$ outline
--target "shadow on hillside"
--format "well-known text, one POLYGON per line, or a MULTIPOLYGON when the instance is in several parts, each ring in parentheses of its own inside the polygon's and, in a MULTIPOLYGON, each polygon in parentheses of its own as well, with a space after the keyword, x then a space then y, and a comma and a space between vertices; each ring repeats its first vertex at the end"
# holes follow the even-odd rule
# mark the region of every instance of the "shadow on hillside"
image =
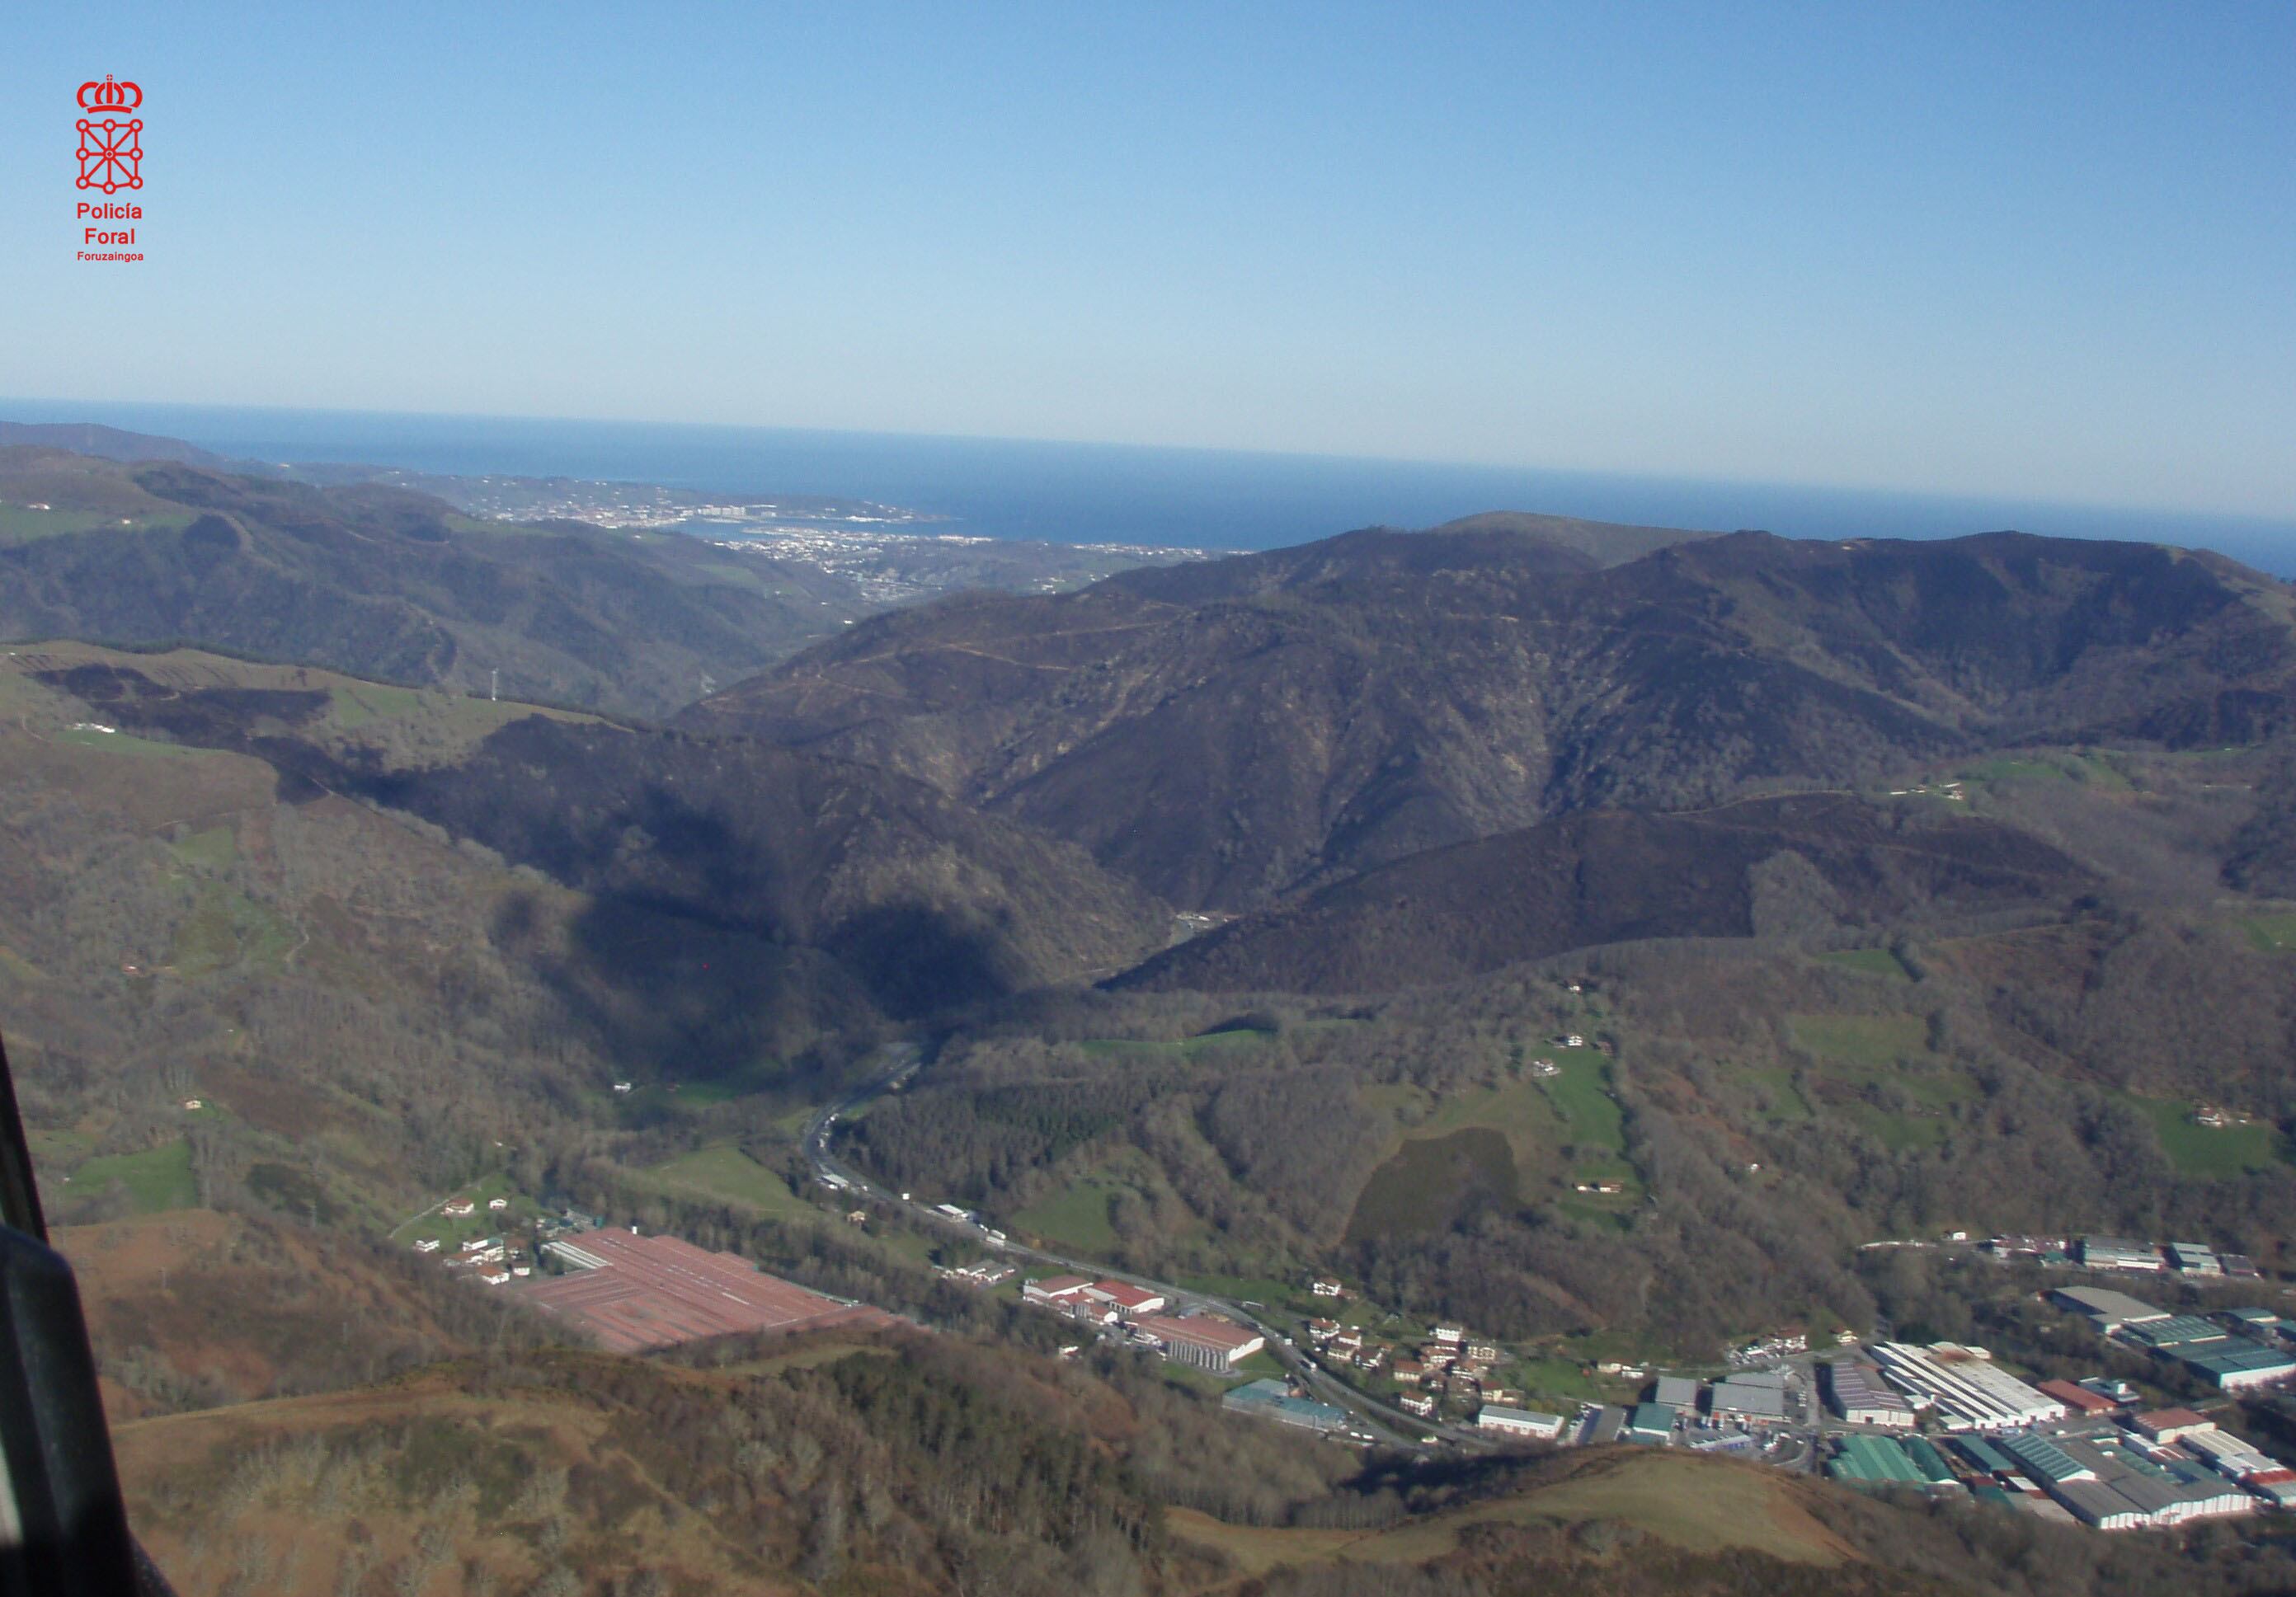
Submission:
POLYGON ((688 1083, 721 1082, 755 1091, 824 1033, 866 1023, 870 1012, 865 994, 832 962, 811 950, 786 948, 738 929, 710 925, 655 906, 616 898, 589 902, 567 923, 563 938, 538 938, 529 902, 513 898, 497 917, 494 939, 506 959, 525 964, 600 1052, 631 1077, 688 1083))
POLYGON ((634 1071, 685 1082, 739 1082, 745 1091, 770 1085, 761 1077, 840 1034, 873 1035, 882 1019, 906 1020, 1007 992, 991 940, 927 906, 899 903, 873 907, 836 930, 820 947, 777 941, 754 930, 722 921, 673 901, 611 892, 594 897, 569 921, 563 939, 541 939, 530 903, 513 898, 496 919, 496 942, 506 958, 525 962, 605 1054, 634 1071))

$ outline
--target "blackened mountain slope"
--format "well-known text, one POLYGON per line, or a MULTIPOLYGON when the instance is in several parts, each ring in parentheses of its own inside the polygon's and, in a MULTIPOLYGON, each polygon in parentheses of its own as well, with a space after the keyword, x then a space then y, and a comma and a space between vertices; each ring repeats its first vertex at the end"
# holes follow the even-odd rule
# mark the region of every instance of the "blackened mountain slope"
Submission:
POLYGON ((1438 983, 1595 944, 1653 938, 1729 938, 1846 926, 1878 930, 1931 910, 2057 909, 2094 883, 2072 860, 2018 831, 1975 818, 1923 820, 1838 795, 1750 800, 1703 813, 1672 815, 1590 810, 1511 833, 1414 856, 1231 924, 1158 956, 1113 985, 1149 988, 1366 994, 1438 983))
POLYGON ((2178 744, 2261 737, 2290 721, 2296 654, 2284 587, 2220 558, 2144 545, 1994 535, 1933 543, 1790 541, 1756 533, 1691 540, 1607 568, 1582 551, 1508 531, 1371 533, 1179 570, 1125 574, 1074 596, 966 600, 865 624, 687 712, 692 725, 737 728, 915 774, 956 797, 1054 831, 1179 905, 1242 908, 1406 855, 1599 805, 1685 809, 1763 784, 1851 785, 1932 756, 2025 741, 2126 738, 2178 744))
POLYGON ((664 1007, 684 1003, 685 951, 729 933, 783 949, 824 953, 884 1012, 907 1016, 1039 985, 1101 977, 1133 963, 1167 940, 1169 911, 1071 845, 969 809, 922 784, 875 769, 758 743, 531 716, 507 725, 451 759, 414 766, 393 764, 367 745, 347 745, 326 729, 330 693, 284 689, 183 689, 121 666, 88 665, 41 678, 124 728, 157 730, 180 741, 253 754, 275 767, 290 798, 346 795, 411 814, 590 897, 594 980, 644 987, 664 1007), (650 948, 632 937, 638 925, 652 927, 650 948))
POLYGON ((1111 970, 1164 941, 1169 912, 1075 848, 959 806, 920 782, 758 743, 534 719, 509 725, 455 766, 357 782, 371 797, 413 812, 600 898, 826 951, 845 965, 882 1009, 903 1015, 1111 970))

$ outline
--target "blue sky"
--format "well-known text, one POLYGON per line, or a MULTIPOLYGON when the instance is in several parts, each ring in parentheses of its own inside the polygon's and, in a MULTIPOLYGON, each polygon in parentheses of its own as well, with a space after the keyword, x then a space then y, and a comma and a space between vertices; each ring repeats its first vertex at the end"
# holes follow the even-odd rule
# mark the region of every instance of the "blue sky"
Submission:
POLYGON ((2296 5, 1359 6, 1136 7, 650 5, 20 7, 0 60, 0 394, 675 420, 1302 450, 2296 514, 2296 5), (109 71, 147 91, 142 266, 75 263, 73 91, 109 71))

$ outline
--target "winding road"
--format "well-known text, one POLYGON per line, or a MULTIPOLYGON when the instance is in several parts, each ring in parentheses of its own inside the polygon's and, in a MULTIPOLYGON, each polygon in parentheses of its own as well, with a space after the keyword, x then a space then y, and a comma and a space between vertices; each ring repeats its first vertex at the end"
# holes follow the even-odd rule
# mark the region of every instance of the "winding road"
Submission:
POLYGON ((923 1063, 923 1050, 914 1043, 893 1045, 889 1066, 859 1087, 818 1111, 804 1128, 802 1148, 816 1177, 900 1213, 913 1221, 964 1236, 1018 1261, 1037 1262, 1101 1279, 1119 1280, 1164 1295, 1176 1311, 1193 1307, 1215 1312, 1256 1330, 1266 1339, 1268 1351, 1307 1390, 1355 1415, 1358 1430, 1374 1440, 1401 1448, 1423 1449, 1430 1436, 1453 1446, 1488 1448, 1491 1441, 1470 1429, 1423 1420, 1360 1392, 1318 1367, 1291 1342, 1288 1334, 1239 1303, 1119 1269, 1106 1263, 1053 1252, 1008 1239, 999 1248, 988 1241, 986 1225, 955 1220, 931 1205, 889 1190, 832 1156, 830 1145, 835 1124, 885 1093, 923 1063))

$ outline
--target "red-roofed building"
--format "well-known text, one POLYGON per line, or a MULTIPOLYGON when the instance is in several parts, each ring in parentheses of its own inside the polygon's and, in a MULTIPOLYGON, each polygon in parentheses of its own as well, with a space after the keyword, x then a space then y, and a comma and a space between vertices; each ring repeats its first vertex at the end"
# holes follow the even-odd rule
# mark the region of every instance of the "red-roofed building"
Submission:
POLYGON ((2176 1407, 2141 1413, 2135 1417, 2133 1423, 2139 1433, 2154 1441, 2164 1443, 2172 1442, 2189 1432, 2215 1430, 2215 1422, 2189 1408, 2176 1407))
POLYGON ((631 1353, 723 1335, 816 1327, 860 1320, 891 1324, 882 1310, 849 1306, 758 1270, 737 1255, 711 1252, 676 1239, 598 1229, 547 1243, 549 1250, 578 1268, 564 1275, 537 1280, 517 1290, 524 1301, 580 1326, 610 1352, 631 1353))
POLYGON ((2061 1378, 2038 1383, 2038 1391, 2065 1404, 2071 1409, 2086 1414, 2100 1414, 2113 1412, 2120 1405, 2110 1399, 2061 1378))
POLYGON ((1040 1306, 1064 1309, 1075 1306, 1094 1283, 1087 1278, 1077 1275, 1062 1275, 1044 1278, 1026 1282, 1021 1290, 1024 1301, 1040 1306))
POLYGON ((1101 1281, 1083 1289, 1085 1296, 1112 1307, 1128 1319, 1161 1311, 1167 1305, 1167 1298, 1161 1294, 1115 1281, 1101 1281))
POLYGON ((1201 1315, 1182 1318, 1149 1314, 1134 1321, 1135 1331, 1156 1339, 1168 1359, 1216 1371, 1227 1371, 1265 1347, 1265 1338, 1259 1333, 1218 1316, 1201 1315))

